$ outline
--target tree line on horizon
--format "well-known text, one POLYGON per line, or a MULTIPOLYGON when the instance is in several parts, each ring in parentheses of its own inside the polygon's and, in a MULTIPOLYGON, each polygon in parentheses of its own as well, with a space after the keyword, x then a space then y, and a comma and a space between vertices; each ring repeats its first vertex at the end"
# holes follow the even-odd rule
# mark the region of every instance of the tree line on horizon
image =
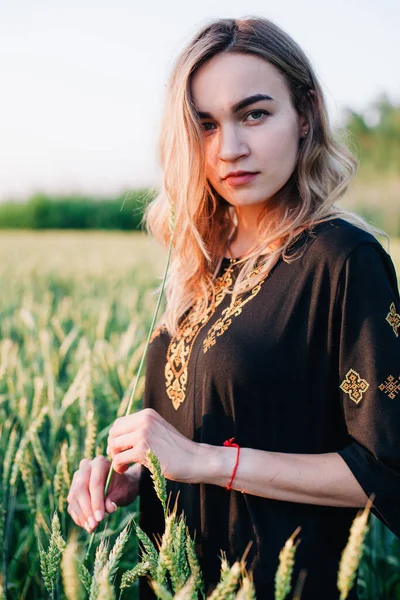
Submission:
MULTIPOLYGON (((145 206, 154 196, 157 190, 145 189, 138 189, 107 198, 101 198, 73 195, 53 196, 42 192, 36 193, 24 201, 15 201, 11 200, 0 203, 0 229, 93 229, 116 230, 142 230, 142 219, 145 206)), ((400 181, 400 104, 393 104, 386 94, 382 94, 361 114, 349 108, 345 108, 344 121, 338 132, 360 163, 357 179, 380 182, 385 179, 400 181)), ((379 211, 385 211, 384 207, 379 207, 379 197, 376 201, 376 220, 380 221, 379 211)), ((400 236, 400 215, 397 223, 393 224, 393 233, 400 236)), ((367 206, 364 217, 371 218, 371 206, 367 206)), ((358 213, 363 214, 363 205, 357 207, 358 213)))

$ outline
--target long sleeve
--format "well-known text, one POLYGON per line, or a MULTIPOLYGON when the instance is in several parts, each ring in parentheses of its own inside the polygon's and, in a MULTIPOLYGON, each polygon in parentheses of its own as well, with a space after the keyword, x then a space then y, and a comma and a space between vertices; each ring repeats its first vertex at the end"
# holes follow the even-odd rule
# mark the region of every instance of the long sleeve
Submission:
POLYGON ((375 494, 373 512, 400 538, 400 302, 396 274, 391 258, 378 242, 360 244, 349 254, 343 266, 339 280, 336 299, 336 313, 339 330, 339 376, 338 383, 346 426, 352 442, 339 452, 367 495, 375 494))

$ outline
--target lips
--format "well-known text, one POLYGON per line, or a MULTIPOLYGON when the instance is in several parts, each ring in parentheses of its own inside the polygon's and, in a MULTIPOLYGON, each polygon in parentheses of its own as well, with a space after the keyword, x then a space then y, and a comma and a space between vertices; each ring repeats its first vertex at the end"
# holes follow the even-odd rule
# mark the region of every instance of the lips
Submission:
POLYGON ((235 172, 231 172, 226 175, 223 179, 225 180, 231 177, 239 177, 247 175, 252 175, 257 173, 258 172, 241 171, 237 171, 235 172))
POLYGON ((224 181, 231 187, 234 186, 241 186, 249 184, 257 177, 258 173, 254 172, 239 171, 237 172, 228 174, 224 181))

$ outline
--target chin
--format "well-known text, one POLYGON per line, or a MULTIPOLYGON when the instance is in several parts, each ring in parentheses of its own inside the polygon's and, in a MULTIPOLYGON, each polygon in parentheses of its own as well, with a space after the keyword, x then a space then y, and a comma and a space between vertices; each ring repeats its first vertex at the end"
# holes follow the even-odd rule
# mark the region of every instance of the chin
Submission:
POLYGON ((249 190, 239 189, 235 192, 227 194, 221 194, 225 199, 228 202, 234 206, 243 206, 264 204, 274 193, 268 190, 263 192, 261 191, 249 190))

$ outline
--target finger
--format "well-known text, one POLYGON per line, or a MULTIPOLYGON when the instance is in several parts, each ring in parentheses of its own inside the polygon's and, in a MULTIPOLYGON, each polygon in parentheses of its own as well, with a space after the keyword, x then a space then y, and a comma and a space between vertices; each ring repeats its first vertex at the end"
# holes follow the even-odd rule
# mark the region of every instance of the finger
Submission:
POLYGON ((75 521, 79 526, 84 527, 87 520, 79 502, 79 497, 82 493, 82 490, 88 489, 88 485, 91 468, 91 463, 87 458, 80 461, 80 468, 74 473, 71 486, 67 498, 67 503, 68 501, 71 517, 73 512, 75 516, 75 521))
POLYGON ((107 477, 110 467, 110 461, 103 456, 97 456, 92 462, 92 468, 90 477, 89 488, 91 500, 91 504, 92 512, 95 518, 96 522, 100 522, 103 519, 105 510, 104 503, 104 494, 107 477))
POLYGON ((79 470, 74 476, 73 483, 74 489, 72 497, 74 501, 74 509, 80 518, 81 524, 88 531, 94 528, 97 524, 94 517, 91 505, 89 490, 89 484, 92 466, 90 461, 87 459, 82 459, 79 470))
POLYGON ((67 511, 70 515, 72 519, 76 525, 81 526, 81 521, 73 507, 73 505, 68 505, 67 511))
POLYGON ((90 533, 98 524, 94 517, 91 505, 89 492, 83 492, 76 501, 75 507, 78 505, 81 516, 82 514, 81 520, 82 526, 90 533))
POLYGON ((116 503, 109 498, 108 496, 105 501, 105 510, 110 514, 116 511, 118 507, 117 507, 116 503))
POLYGON ((84 513, 83 513, 78 501, 75 498, 75 501, 69 505, 67 510, 69 514, 70 514, 74 521, 78 526, 86 529, 87 522, 84 513))
POLYGON ((68 503, 76 494, 76 491, 79 491, 85 484, 89 477, 91 468, 91 462, 87 459, 82 459, 80 462, 80 466, 78 470, 75 471, 72 478, 72 482, 70 488, 67 498, 68 503))
POLYGON ((155 419, 161 419, 160 415, 153 408, 146 408, 133 413, 133 414, 117 418, 113 424, 109 431, 109 436, 113 437, 134 431, 136 429, 141 428, 144 424, 152 422, 155 419))
POLYGON ((117 453, 127 450, 131 448, 135 445, 135 440, 137 437, 134 432, 129 432, 129 433, 116 436, 117 437, 109 438, 108 443, 107 450, 107 454, 113 458, 117 453))
POLYGON ((137 428, 138 418, 139 413, 135 413, 129 415, 117 418, 114 422, 112 426, 109 431, 109 438, 113 438, 120 435, 131 432, 136 428, 137 428))
POLYGON ((121 474, 125 472, 133 462, 141 462, 140 458, 142 454, 141 450, 142 444, 138 444, 138 445, 130 449, 117 454, 114 456, 112 464, 113 468, 117 473, 121 474))

